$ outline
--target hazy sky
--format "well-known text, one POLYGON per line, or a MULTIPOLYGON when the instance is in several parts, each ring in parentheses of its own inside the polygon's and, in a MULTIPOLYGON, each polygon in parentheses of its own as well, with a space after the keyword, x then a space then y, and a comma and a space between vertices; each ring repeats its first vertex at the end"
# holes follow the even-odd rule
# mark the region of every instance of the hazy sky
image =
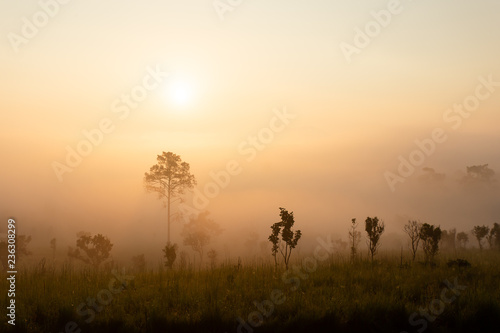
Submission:
MULTIPOLYGON (((389 232, 398 232, 407 217, 468 231, 472 225, 500 222, 499 190, 486 186, 469 191, 457 183, 469 165, 487 164, 500 174, 500 103, 500 2, 496 0, 475 1, 458 0, 346 1, 245 0, 230 8, 227 1, 129 1, 72 0, 63 5, 51 0, 13 2, 0 0, 0 103, 2 119, 0 123, 0 214, 3 221, 13 215, 27 233, 54 233, 73 241, 75 231, 103 232, 133 242, 134 236, 165 242, 165 211, 154 195, 144 193, 143 176, 162 151, 173 151, 190 164, 201 192, 211 180, 209 174, 223 170, 228 162, 235 159, 242 170, 206 207, 229 234, 255 229, 265 240, 271 224, 279 219, 279 206, 295 211, 297 225, 306 236, 319 232, 336 232, 345 237, 351 217, 378 216, 387 222, 389 232), (385 177, 386 172, 397 173, 400 155, 407 159, 417 147, 414 140, 428 140, 436 128, 443 129, 445 137, 406 180, 395 185, 393 192, 385 177), (77 167, 57 178, 53 162, 67 165, 67 147, 74 149, 86 139, 82 131, 98 128, 103 120, 108 130, 77 167), (441 183, 421 182, 422 167, 429 167, 447 176, 441 183), (472 112, 454 113, 453 106, 471 102, 472 112), (260 135, 266 143, 259 141, 254 157, 249 138, 260 135), (125 103, 122 99, 133 91, 144 100, 125 103), (281 123, 274 117, 285 109, 293 116, 281 123), (214 2, 227 8, 223 13, 214 9, 214 2), (271 123, 281 128, 269 137, 271 123), (346 45, 358 51, 346 56, 346 45), (358 35, 368 28, 368 36, 358 35)), ((171 227, 177 241, 182 224, 178 222, 171 227)))

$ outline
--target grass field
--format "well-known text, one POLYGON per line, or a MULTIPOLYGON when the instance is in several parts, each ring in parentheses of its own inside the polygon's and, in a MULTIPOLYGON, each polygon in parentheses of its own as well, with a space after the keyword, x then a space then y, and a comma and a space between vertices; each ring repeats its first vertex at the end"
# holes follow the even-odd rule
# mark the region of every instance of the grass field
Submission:
MULTIPOLYGON (((459 255, 471 263, 469 268, 448 267, 447 260, 456 257, 441 253, 434 268, 417 262, 401 264, 397 253, 381 255, 375 263, 360 261, 353 263, 337 255, 316 264, 302 260, 296 260, 295 268, 287 275, 283 267, 275 271, 274 264, 223 264, 211 269, 183 269, 167 270, 161 267, 140 272, 127 271, 95 270, 65 264, 58 267, 38 265, 18 271, 16 285, 16 327, 10 326, 3 320, 1 332, 79 332, 143 332, 400 332, 498 332, 500 313, 500 253, 489 251, 470 251, 459 255), (298 270, 300 262, 307 263, 298 270)), ((8 290, 6 274, 2 273, 1 290, 8 290)), ((1 297, 1 306, 6 313, 7 293, 1 297)))

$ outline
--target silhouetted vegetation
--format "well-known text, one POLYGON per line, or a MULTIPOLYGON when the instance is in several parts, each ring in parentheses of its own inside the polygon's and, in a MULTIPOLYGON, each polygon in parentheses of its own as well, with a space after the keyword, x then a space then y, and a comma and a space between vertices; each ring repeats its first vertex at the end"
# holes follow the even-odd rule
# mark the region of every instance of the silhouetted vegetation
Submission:
POLYGON ((68 248, 68 256, 80 260, 85 263, 94 266, 95 268, 99 267, 102 263, 110 257, 110 253, 113 245, 109 239, 101 234, 99 234, 92 236, 88 233, 81 232, 77 236, 78 238, 76 242, 76 249, 68 248))
MULTIPOLYGON (((173 265, 179 249, 176 244, 167 243, 164 249, 165 265, 147 268, 145 254, 133 256, 128 271, 112 264, 103 267, 113 247, 108 237, 81 232, 77 236, 77 249, 68 251, 71 256, 92 267, 80 266, 66 262, 59 266, 47 264, 44 258, 18 275, 24 291, 19 294, 17 331, 26 332, 64 331, 67 322, 74 322, 82 331, 101 332, 160 332, 164 331, 205 332, 224 331, 231 332, 293 332, 326 331, 353 332, 418 331, 424 329, 429 332, 468 332, 480 326, 482 332, 490 332, 500 314, 498 281, 491 276, 500 276, 500 254, 492 249, 498 244, 500 225, 474 227, 480 240, 489 239, 490 249, 465 249, 468 234, 451 229, 446 232, 433 225, 410 220, 403 228, 409 239, 409 251, 404 254, 384 251, 373 261, 381 246, 380 239, 385 229, 384 224, 377 217, 365 219, 370 256, 353 260, 359 240, 356 219, 352 219, 348 234, 350 247, 340 239, 329 242, 335 255, 327 255, 312 266, 304 264, 316 256, 317 252, 290 257, 302 235, 300 230, 294 231, 294 214, 280 207, 281 221, 274 223, 271 229, 272 258, 266 250, 267 261, 253 262, 222 260, 214 248, 206 251, 210 265, 201 266, 201 261, 212 237, 222 231, 206 212, 192 218, 183 230, 184 244, 199 255, 200 265, 193 265, 185 251, 181 251, 179 264, 173 265), (108 303, 96 303, 95 319, 88 323, 78 310, 81 303, 101 299, 116 279, 119 287, 108 303), (443 311, 436 315, 431 307, 443 294, 443 288, 450 288, 450 283, 461 285, 460 294, 448 292, 456 301, 446 303, 443 311), (415 263, 421 246, 426 265, 415 263), (461 249, 458 259, 453 245, 439 247, 444 244, 454 244, 455 238, 461 249), (283 304, 272 297, 277 290, 283 293, 283 304), (120 276, 133 274, 131 283, 125 283, 120 276), (434 317, 440 320, 424 320, 426 313, 434 317), (57 304, 50 311, 44 304, 57 304), (277 265, 278 257, 283 259, 284 266, 277 265)), ((246 248, 259 247, 258 234, 248 236, 246 248)), ((26 247, 32 237, 21 237, 22 255, 31 253, 26 247)), ((50 243, 50 249, 55 250, 55 237, 50 243)), ((2 278, 0 285, 6 285, 6 279, 2 278)))
POLYGON ((169 242, 168 242, 162 250, 164 254, 165 262, 165 266, 168 268, 172 268, 177 256, 177 251, 178 247, 177 244, 173 244, 169 242))
POLYGON ((488 163, 483 165, 475 165, 466 167, 467 173, 463 178, 462 181, 467 184, 468 183, 490 183, 494 181, 495 171, 488 167, 488 163))
POLYGON ((424 252, 425 258, 426 263, 434 263, 434 257, 438 254, 439 250, 439 242, 441 238, 442 232, 440 228, 430 224, 424 223, 420 230, 420 237, 423 243, 422 246, 424 252))
POLYGON ((490 231, 490 232, 492 235, 491 237, 495 240, 491 243, 494 244, 496 248, 500 250, 500 226, 498 223, 494 223, 493 227, 490 231))
POLYGON ((456 236, 457 232, 455 228, 453 228, 449 230, 442 230, 440 245, 440 248, 444 250, 449 250, 454 251, 456 248, 456 236))
POLYGON ((365 221, 365 230, 368 236, 367 244, 370 254, 372 262, 377 251, 380 245, 380 238, 385 229, 384 223, 376 217, 373 218, 367 217, 365 221))
POLYGON ((289 262, 292 251, 296 246, 298 242, 302 235, 300 230, 293 231, 292 228, 295 222, 294 219, 293 212, 289 212, 284 208, 279 207, 280 213, 281 221, 275 223, 271 226, 272 232, 268 239, 272 244, 272 254, 274 258, 275 262, 275 266, 277 267, 277 255, 278 251, 282 256, 286 267, 288 269, 289 262))
POLYGON ((350 253, 352 262, 354 260, 357 253, 357 249, 360 241, 361 239, 361 232, 357 230, 358 225, 355 218, 354 217, 351 221, 351 226, 348 233, 350 245, 350 253))
POLYGON ((201 213, 195 218, 191 218, 189 223, 185 225, 183 229, 182 234, 184 238, 184 245, 191 247, 194 251, 198 253, 200 258, 200 265, 203 260, 204 252, 205 248, 210 242, 212 237, 221 234, 222 230, 218 224, 208 217, 209 213, 210 212, 206 211, 201 213))
POLYGON ((409 239, 409 247, 411 251, 412 257, 412 261, 414 261, 415 260, 418 247, 420 240, 420 231, 422 224, 416 221, 412 220, 410 220, 404 227, 404 232, 408 235, 409 239))
MULTIPOLYGON (((394 332, 415 332, 421 329, 425 311, 438 319, 426 322, 428 332, 493 332, 500 314, 498 281, 490 277, 500 275, 500 258, 497 251, 484 251, 480 256, 478 251, 469 250, 460 258, 442 258, 434 268, 418 265, 400 266, 397 252, 372 264, 365 260, 358 260, 354 263, 335 257, 319 263, 315 271, 307 274, 307 279, 300 279, 300 286, 295 290, 296 281, 277 279, 273 262, 261 265, 226 262, 209 270, 188 268, 166 269, 160 266, 145 270, 128 272, 118 269, 119 274, 65 264, 58 269, 51 265, 37 266, 23 270, 19 277, 19 287, 23 289, 16 297, 17 317, 16 332, 64 332, 66 323, 73 321, 84 332, 238 332, 242 319, 255 332, 394 332), (85 322, 86 317, 78 314, 75 309, 89 298, 97 299, 117 276, 132 276, 133 280, 123 285, 116 283, 118 291, 106 305, 95 303, 103 310, 96 313, 93 322, 85 322), (459 295, 449 292, 445 295, 455 300, 446 304, 441 314, 435 316, 428 304, 440 299, 446 282, 464 286, 459 295), (270 305, 263 301, 271 299, 273 290, 282 290, 284 303, 270 305), (248 318, 258 313, 262 314, 262 324, 258 327, 251 326, 248 318), (416 312, 415 321, 408 320, 416 312)), ((1 273, 0 288, 7 289, 6 273, 1 273)), ((293 266, 301 263, 302 258, 297 257, 289 263, 293 266)), ((298 271, 289 276, 297 278, 306 272, 298 271)), ((2 324, 2 332, 12 331, 6 324, 2 324)), ((0 306, 5 307, 5 298, 0 298, 0 306)), ((313 253, 303 253, 304 257, 312 257, 313 253)))
POLYGON ((175 260, 176 256, 175 252, 177 248, 176 244, 171 244, 170 239, 171 211, 171 204, 179 199, 186 189, 192 189, 197 183, 194 176, 190 172, 190 167, 188 163, 182 161, 180 156, 170 152, 163 152, 162 155, 157 155, 157 163, 150 168, 150 173, 146 172, 144 176, 144 185, 147 191, 157 193, 159 199, 164 201, 164 205, 167 209, 167 243, 164 249, 163 249, 167 257, 166 266, 171 267, 175 260))
POLYGON ((489 234, 489 227, 482 225, 484 226, 474 226, 473 230, 472 231, 473 234, 476 238, 477 239, 480 250, 484 249, 483 248, 482 240, 489 234))
POLYGON ((463 232, 459 232, 457 235, 457 240, 459 244, 462 249, 465 249, 467 244, 469 240, 467 233, 463 232))
POLYGON ((471 267, 471 265, 467 260, 458 258, 459 259, 453 260, 449 260, 447 263, 448 266, 451 267, 455 266, 460 268, 464 268, 471 267))

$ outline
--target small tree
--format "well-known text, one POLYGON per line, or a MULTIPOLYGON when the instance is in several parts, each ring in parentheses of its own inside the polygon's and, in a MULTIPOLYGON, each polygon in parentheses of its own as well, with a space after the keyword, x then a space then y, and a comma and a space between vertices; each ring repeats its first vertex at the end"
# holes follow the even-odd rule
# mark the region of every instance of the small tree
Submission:
POLYGON ((463 232, 459 232, 457 235, 457 240, 459 244, 460 247, 464 249, 466 248, 466 244, 468 243, 469 239, 467 233, 463 232))
POLYGON ((92 237, 89 233, 80 233, 76 235, 79 237, 76 242, 77 249, 69 248, 68 254, 69 256, 80 260, 97 268, 98 268, 100 264, 109 258, 111 249, 112 249, 113 245, 107 237, 102 235, 103 234, 98 234, 92 237))
POLYGON ((173 244, 169 242, 168 242, 162 250, 164 252, 165 262, 165 266, 170 269, 172 269, 174 263, 177 256, 177 251, 178 247, 177 244, 173 244))
POLYGON ((455 250, 456 230, 457 229, 453 228, 449 230, 442 230, 441 243, 440 245, 441 249, 455 250))
POLYGON ((409 247, 411 251, 412 255, 412 261, 414 261, 416 257, 416 254, 420 240, 420 231, 422 224, 414 220, 409 220, 407 224, 404 227, 404 232, 408 235, 409 239, 409 247))
POLYGON ((206 211, 201 213, 195 218, 191 218, 189 223, 185 225, 182 234, 184 238, 184 245, 189 246, 196 252, 200 255, 200 264, 203 260, 204 250, 206 246, 210 243, 211 237, 218 235, 223 231, 218 224, 208 217, 209 213, 210 212, 206 211))
POLYGON ((280 244, 280 240, 279 236, 281 228, 281 227, 280 223, 275 223, 271 226, 272 232, 268 239, 272 244, 272 254, 274 258, 275 265, 275 269, 277 269, 278 262, 277 261, 277 255, 279 248, 280 244))
POLYGON ((495 171, 488 167, 488 163, 483 165, 477 165, 471 166, 466 168, 467 174, 463 177, 462 182, 466 183, 477 182, 490 183, 494 181, 495 171))
POLYGON ((488 235, 486 235, 486 239, 488 244, 489 249, 493 249, 494 245, 494 240, 495 232, 493 228, 492 227, 489 231, 488 235))
POLYGON ((494 225, 491 230, 490 233, 492 233, 492 235, 491 237, 493 238, 492 242, 495 247, 500 250, 500 224, 496 223, 494 223, 494 225))
POLYGON ((361 232, 356 230, 358 226, 358 222, 357 224, 355 217, 351 221, 351 225, 349 229, 348 235, 349 235, 350 250, 351 256, 351 260, 354 260, 357 253, 357 249, 360 241, 361 239, 361 232))
POLYGON ((472 233, 476 238, 478 242, 480 250, 484 249, 483 248, 482 243, 483 238, 487 236, 489 232, 489 227, 488 227, 484 225, 482 226, 474 226, 472 232, 472 233))
POLYGON ((435 226, 424 223, 420 230, 420 237, 423 243, 422 245, 425 257, 426 262, 430 262, 432 263, 439 250, 439 242, 441 238, 442 231, 441 231, 440 227, 435 227, 435 226))
POLYGON ((282 255, 285 265, 286 269, 288 269, 289 262, 292 251, 296 246, 301 236, 301 230, 293 231, 292 230, 294 223, 293 211, 289 213, 285 208, 280 208, 280 213, 281 221, 275 223, 271 226, 272 232, 268 239, 272 244, 272 253, 275 259, 275 264, 277 267, 277 260, 276 256, 278 252, 282 255))
POLYGON ((369 251, 370 256, 371 254, 371 260, 373 263, 374 255, 376 254, 377 250, 380 245, 380 238, 385 229, 384 221, 381 221, 376 217, 373 218, 367 217, 365 221, 365 230, 367 233, 368 238, 367 240, 367 244, 369 251))

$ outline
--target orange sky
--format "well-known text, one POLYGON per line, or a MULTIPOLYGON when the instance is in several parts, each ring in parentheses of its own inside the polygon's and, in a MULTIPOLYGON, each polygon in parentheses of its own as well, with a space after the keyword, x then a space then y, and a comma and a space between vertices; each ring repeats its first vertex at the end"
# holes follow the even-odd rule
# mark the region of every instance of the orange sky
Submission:
POLYGON ((0 183, 0 212, 3 220, 11 216, 18 218, 27 232, 54 232, 67 236, 84 229, 132 238, 139 224, 148 229, 139 233, 146 239, 156 227, 162 231, 153 236, 161 242, 165 229, 165 211, 153 195, 145 194, 141 178, 162 151, 173 151, 190 164, 201 192, 210 181, 210 173, 223 170, 228 162, 235 159, 242 170, 206 207, 229 234, 254 228, 266 239, 269 225, 277 220, 280 205, 296 212, 297 222, 312 233, 327 229, 344 236, 351 217, 381 216, 393 232, 400 232, 400 216, 409 216, 447 227, 469 228, 478 216, 484 225, 499 221, 498 191, 489 188, 471 195, 457 184, 467 165, 487 164, 500 174, 499 135, 500 80, 499 1, 399 1, 398 14, 391 14, 390 22, 348 61, 340 46, 345 42, 356 47, 356 32, 376 23, 375 17, 387 13, 390 1, 246 1, 219 16, 211 1, 70 1, 65 5, 48 0, 39 2, 0 3, 1 62, 0 183), (398 171, 398 155, 407 158, 416 147, 415 140, 429 139, 434 128, 444 128, 447 138, 393 193, 383 174, 398 171), (487 98, 455 129, 442 117, 452 105, 464 103, 490 75, 493 82, 487 98), (82 131, 97 129, 104 118, 108 129, 77 166, 61 175, 54 171, 54 162, 67 166, 67 147, 74 149, 86 139, 82 131), (294 116, 248 162, 249 137, 267 134, 277 110, 285 110, 294 116), (422 167, 431 167, 446 175, 445 185, 423 184, 418 180, 422 167), (51 4, 51 16, 26 39, 27 25, 44 19, 42 3, 51 4), (145 99, 124 109, 123 94, 134 94, 145 99))

